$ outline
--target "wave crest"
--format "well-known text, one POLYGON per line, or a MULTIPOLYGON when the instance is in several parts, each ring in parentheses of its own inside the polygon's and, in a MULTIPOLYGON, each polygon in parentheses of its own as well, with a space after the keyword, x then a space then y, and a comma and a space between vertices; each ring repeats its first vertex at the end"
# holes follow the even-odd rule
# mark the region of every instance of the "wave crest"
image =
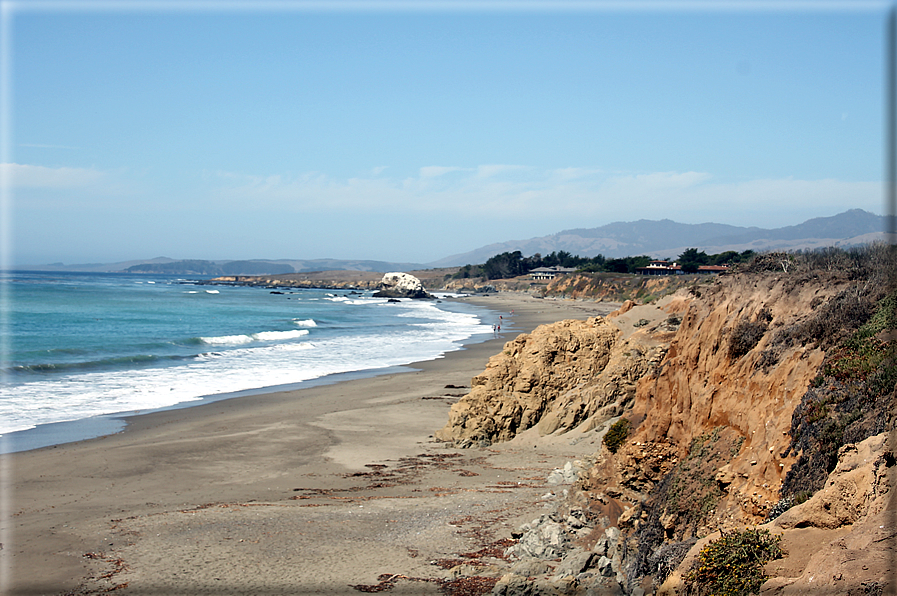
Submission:
POLYGON ((250 343, 256 341, 278 341, 298 338, 309 334, 309 330, 301 329, 302 330, 279 331, 273 331, 261 332, 249 335, 246 334, 211 337, 199 337, 201 343, 213 345, 238 345, 250 343))

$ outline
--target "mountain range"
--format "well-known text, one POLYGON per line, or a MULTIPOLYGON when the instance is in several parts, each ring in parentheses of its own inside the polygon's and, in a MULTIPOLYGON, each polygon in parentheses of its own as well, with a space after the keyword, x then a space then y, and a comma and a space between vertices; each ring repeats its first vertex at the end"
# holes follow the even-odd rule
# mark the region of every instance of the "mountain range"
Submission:
POLYGON ((644 255, 660 258, 674 258, 688 248, 695 248, 712 255, 731 250, 741 252, 748 249, 757 251, 811 249, 833 246, 846 247, 864 244, 884 238, 885 218, 860 209, 853 209, 834 216, 814 218, 797 225, 771 229, 712 223, 684 224, 666 219, 611 223, 600 227, 569 229, 547 236, 490 244, 465 253, 456 254, 430 263, 402 263, 366 260, 315 259, 311 260, 284 259, 274 260, 179 260, 163 257, 153 259, 101 264, 65 265, 61 263, 28 266, 21 269, 52 271, 124 272, 184 275, 254 275, 336 270, 385 272, 480 264, 497 254, 519 250, 525 256, 562 251, 585 257, 592 257, 601 254, 609 258, 644 255))
POLYGON ((478 264, 497 254, 519 250, 525 256, 563 250, 584 257, 593 257, 600 254, 610 258, 644 255, 660 258, 674 258, 688 248, 696 248, 710 254, 716 254, 731 250, 741 252, 749 249, 757 251, 811 249, 832 246, 845 247, 864 244, 884 237, 885 218, 860 209, 853 209, 837 215, 811 219, 797 225, 768 229, 711 223, 685 224, 667 220, 640 220, 632 222, 617 222, 594 228, 582 228, 566 230, 549 236, 491 244, 466 253, 453 255, 429 264, 434 267, 462 266, 466 264, 478 264))

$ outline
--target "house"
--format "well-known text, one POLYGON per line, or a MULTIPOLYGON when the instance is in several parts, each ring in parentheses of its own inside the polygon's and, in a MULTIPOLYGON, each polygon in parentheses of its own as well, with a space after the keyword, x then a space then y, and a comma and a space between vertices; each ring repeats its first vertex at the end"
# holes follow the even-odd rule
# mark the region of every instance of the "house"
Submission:
POLYGON ((577 268, 566 268, 558 266, 552 267, 542 267, 534 269, 529 272, 531 279, 536 280, 549 280, 553 279, 557 276, 575 272, 577 268))
MULTIPOLYGON (((682 269, 681 265, 675 262, 671 263, 664 260, 651 260, 647 267, 641 267, 637 268, 637 273, 645 275, 661 275, 682 274, 686 273, 682 269)), ((702 265, 698 267, 697 273, 711 274, 717 274, 728 270, 728 265, 702 265)))
POLYGON ((645 267, 640 267, 636 269, 639 274, 648 275, 661 275, 682 274, 681 266, 680 266, 675 262, 671 263, 665 260, 653 260, 645 267))

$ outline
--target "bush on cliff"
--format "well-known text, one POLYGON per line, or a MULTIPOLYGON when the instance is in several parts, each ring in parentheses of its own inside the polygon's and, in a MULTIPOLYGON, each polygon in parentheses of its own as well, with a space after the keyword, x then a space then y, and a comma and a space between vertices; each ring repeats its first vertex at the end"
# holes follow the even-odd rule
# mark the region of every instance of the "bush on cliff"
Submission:
POLYGON ((779 545, 782 536, 770 534, 768 530, 755 528, 723 533, 719 539, 711 542, 702 549, 694 566, 686 575, 686 583, 689 588, 689 593, 701 596, 709 594, 723 596, 737 596, 755 593, 759 593, 759 588, 767 579, 763 567, 768 561, 782 557, 784 554, 779 545))
POLYGON ((609 428, 603 439, 603 442, 610 452, 615 453, 622 446, 629 434, 630 428, 630 423, 628 419, 622 418, 609 428))
POLYGON ((768 328, 768 323, 772 320, 772 316, 768 308, 763 308, 757 316, 755 321, 751 321, 747 319, 743 319, 738 322, 732 330, 729 345, 729 354, 730 358, 735 359, 745 355, 759 343, 768 328))

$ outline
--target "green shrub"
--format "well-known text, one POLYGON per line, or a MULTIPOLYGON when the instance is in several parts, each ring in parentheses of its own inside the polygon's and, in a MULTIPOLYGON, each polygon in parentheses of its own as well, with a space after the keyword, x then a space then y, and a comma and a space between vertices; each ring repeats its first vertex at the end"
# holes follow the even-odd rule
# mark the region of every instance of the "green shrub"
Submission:
POLYGON ((622 418, 612 425, 604 436, 603 441, 609 452, 616 453, 620 446, 622 446, 629 434, 630 428, 630 423, 628 419, 622 418))
MULTIPOLYGON (((839 448, 847 443, 855 443, 887 429, 891 416, 892 394, 897 386, 897 342, 883 342, 875 335, 897 328, 897 294, 893 292, 869 307, 870 315, 862 325, 821 332, 826 337, 842 337, 838 344, 829 346, 820 374, 813 380, 792 415, 790 451, 798 455, 798 459, 790 468, 782 484, 780 497, 794 496, 801 491, 813 491, 823 488, 828 474, 837 466, 839 448)), ((829 319, 837 320, 833 313, 849 309, 829 309, 829 319)), ((838 296, 851 297, 850 292, 841 292, 838 296)))
POLYGON ((738 596, 755 593, 759 593, 759 588, 767 579, 763 567, 768 561, 782 557, 784 553, 779 546, 781 535, 772 535, 768 530, 755 528, 723 533, 719 539, 711 542, 702 549, 694 565, 685 578, 691 592, 701 595, 728 596, 738 596))

